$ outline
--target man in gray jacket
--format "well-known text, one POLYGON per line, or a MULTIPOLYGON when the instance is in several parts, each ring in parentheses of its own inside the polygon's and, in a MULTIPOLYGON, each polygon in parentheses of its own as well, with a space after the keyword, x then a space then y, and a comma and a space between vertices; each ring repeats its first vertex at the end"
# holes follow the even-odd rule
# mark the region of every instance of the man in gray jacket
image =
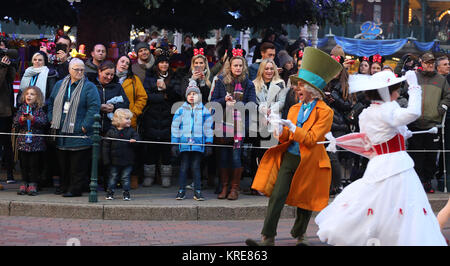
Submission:
MULTIPOLYGON (((449 86, 445 78, 436 72, 435 67, 435 58, 432 53, 426 53, 420 58, 423 70, 417 72, 418 83, 422 88, 422 110, 421 117, 407 126, 412 131, 427 130, 442 123, 443 116, 450 105, 450 95, 449 86)), ((435 193, 431 185, 431 181, 436 171, 436 166, 437 152, 411 152, 411 156, 415 164, 415 170, 418 174, 422 182, 427 193, 435 193)), ((411 137, 408 142, 408 150, 437 150, 441 149, 439 134, 425 133, 427 134, 416 134, 411 137)))

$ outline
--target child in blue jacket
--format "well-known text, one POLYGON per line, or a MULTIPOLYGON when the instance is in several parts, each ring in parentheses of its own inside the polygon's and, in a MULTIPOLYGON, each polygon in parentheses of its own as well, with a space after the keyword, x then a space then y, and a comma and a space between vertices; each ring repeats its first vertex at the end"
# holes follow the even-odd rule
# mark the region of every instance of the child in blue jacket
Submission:
POLYGON ((204 200, 201 191, 201 171, 200 165, 204 152, 208 157, 212 152, 212 147, 206 147, 203 145, 191 145, 194 144, 211 144, 213 141, 213 119, 210 113, 201 102, 202 97, 200 91, 195 81, 190 81, 189 85, 186 91, 186 101, 176 112, 173 118, 171 129, 171 143, 184 143, 172 146, 172 154, 177 157, 180 153, 181 159, 179 181, 180 186, 176 197, 177 201, 185 198, 187 171, 191 168, 192 174, 194 181, 194 199, 200 201, 204 200))

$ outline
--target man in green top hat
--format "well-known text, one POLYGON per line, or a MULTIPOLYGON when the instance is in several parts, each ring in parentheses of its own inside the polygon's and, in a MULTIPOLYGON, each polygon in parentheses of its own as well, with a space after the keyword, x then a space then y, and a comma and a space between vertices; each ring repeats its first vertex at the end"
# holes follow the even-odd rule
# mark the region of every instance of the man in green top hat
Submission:
POLYGON ((262 232, 262 241, 247 239, 246 244, 251 246, 262 245, 274 245, 277 225, 283 208, 285 204, 297 207, 296 219, 290 235, 298 239, 297 245, 307 245, 305 234, 312 212, 321 210, 327 206, 329 197, 329 189, 331 181, 331 168, 329 158, 323 144, 316 143, 325 140, 325 134, 330 131, 333 118, 333 110, 322 100, 324 96, 322 91, 326 84, 330 81, 342 70, 342 66, 327 54, 315 48, 307 47, 304 52, 302 65, 298 75, 298 85, 301 102, 294 105, 289 109, 287 120, 272 117, 272 122, 283 125, 273 133, 279 139, 280 144, 269 149, 262 159, 252 185, 253 189, 259 191, 270 198, 262 232))

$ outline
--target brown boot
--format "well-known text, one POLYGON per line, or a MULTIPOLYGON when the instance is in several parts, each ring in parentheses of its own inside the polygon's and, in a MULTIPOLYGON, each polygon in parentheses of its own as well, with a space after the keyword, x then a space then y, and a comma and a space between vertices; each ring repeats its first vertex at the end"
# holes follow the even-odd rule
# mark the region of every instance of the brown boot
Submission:
POLYGON ((227 198, 229 200, 236 200, 238 199, 241 176, 243 171, 243 170, 242 166, 241 168, 237 168, 233 169, 233 174, 231 182, 231 189, 229 194, 227 198))
POLYGON ((219 194, 217 198, 220 199, 224 199, 227 197, 228 187, 229 173, 229 169, 227 168, 220 168, 220 178, 222 186, 222 190, 220 194, 219 194))
POLYGON ((133 189, 137 189, 138 187, 138 176, 136 175, 131 175, 130 180, 131 181, 130 184, 130 188, 133 189))

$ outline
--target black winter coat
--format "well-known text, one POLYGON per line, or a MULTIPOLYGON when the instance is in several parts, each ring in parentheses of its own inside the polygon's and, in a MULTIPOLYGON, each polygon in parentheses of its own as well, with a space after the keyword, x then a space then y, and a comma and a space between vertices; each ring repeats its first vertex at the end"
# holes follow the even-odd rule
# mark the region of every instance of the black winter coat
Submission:
MULTIPOLYGON (((96 85, 100 98, 100 103, 105 105, 107 101, 117 96, 123 96, 123 102, 114 104, 114 110, 113 112, 119 108, 129 109, 129 101, 121 85, 114 80, 110 83, 104 86, 99 83, 98 79, 95 79, 93 83, 96 85)), ((111 119, 107 118, 107 113, 100 111, 101 119, 101 133, 102 135, 106 134, 111 127, 111 119)))
MULTIPOLYGON (((102 147, 103 163, 106 165, 123 166, 127 166, 135 164, 135 152, 134 148, 135 144, 129 142, 113 140, 104 140, 102 147)), ((129 140, 132 139, 139 140, 139 136, 135 130, 130 127, 119 130, 113 126, 107 131, 106 137, 129 140)))
POLYGON ((69 75, 69 61, 64 61, 66 62, 53 64, 53 69, 54 67, 57 73, 57 81, 58 81, 64 78, 68 75, 69 75))
POLYGON ((294 105, 300 102, 296 100, 295 90, 294 92, 293 88, 290 88, 287 94, 286 95, 285 104, 282 111, 282 119, 287 119, 287 116, 290 108, 294 105))
POLYGON ((348 122, 345 117, 352 109, 352 103, 350 99, 344 100, 342 96, 342 90, 341 85, 338 79, 333 79, 324 90, 327 96, 325 99, 326 103, 333 109, 334 113, 332 126, 331 131, 334 137, 338 137, 350 133, 350 126, 348 122))
POLYGON ((173 115, 171 112, 173 104, 182 99, 180 95, 180 79, 175 74, 175 73, 169 70, 169 75, 164 80, 167 89, 160 91, 157 87, 158 74, 152 69, 146 71, 146 76, 143 84, 148 96, 147 104, 143 111, 141 124, 140 125, 141 130, 139 132, 144 139, 158 141, 165 141, 170 142, 171 138, 171 126, 173 115))

